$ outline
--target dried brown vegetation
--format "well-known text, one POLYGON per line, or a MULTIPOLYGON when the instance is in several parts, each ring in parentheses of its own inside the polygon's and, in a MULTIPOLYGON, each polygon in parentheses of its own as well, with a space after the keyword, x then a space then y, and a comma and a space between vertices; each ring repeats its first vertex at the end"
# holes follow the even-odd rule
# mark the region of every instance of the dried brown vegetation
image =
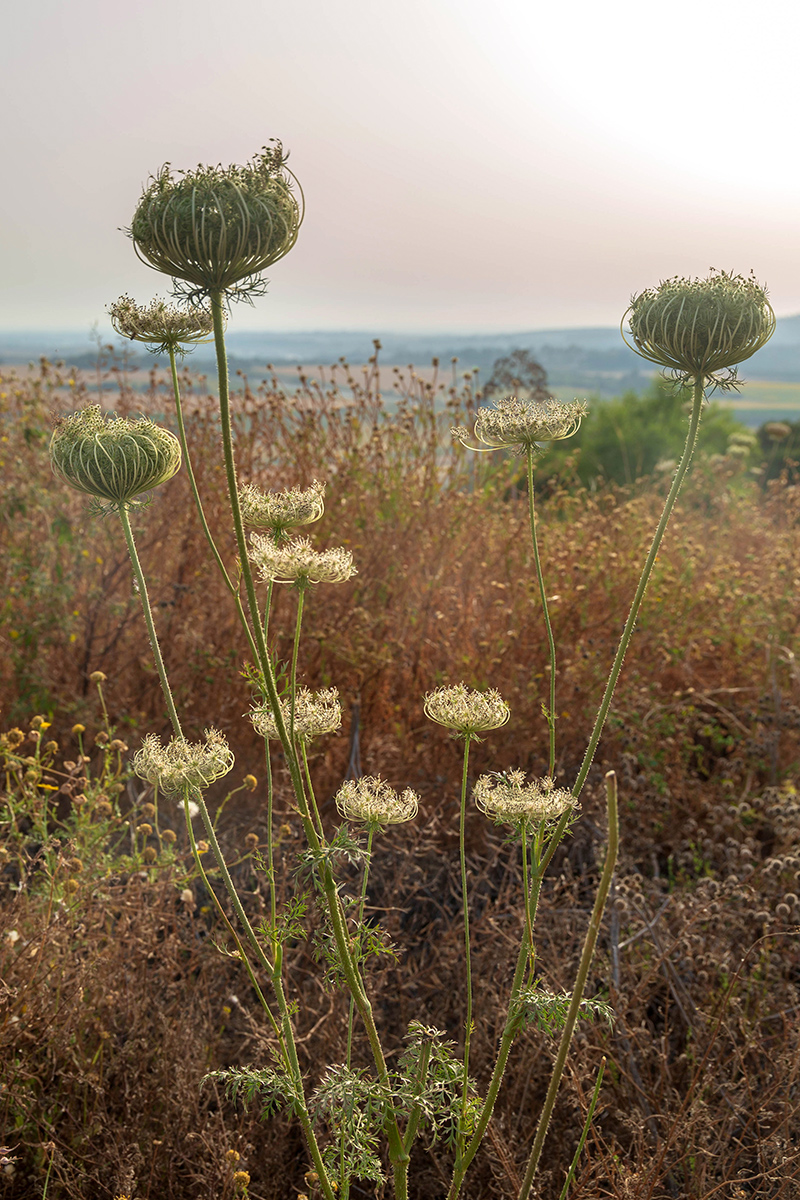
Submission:
MULTIPOLYGON (((570 1194, 573 1200, 792 1199, 800 1194, 798 950, 800 687, 797 666, 800 488, 778 480, 762 494, 730 459, 697 464, 666 538, 576 826, 547 881, 537 924, 537 968, 553 991, 570 987, 598 872, 602 774, 617 770, 622 804, 622 856, 587 994, 609 996, 616 1028, 581 1023, 547 1144, 539 1195, 558 1200, 602 1054, 609 1058, 599 1109, 570 1194)), ((4 728, 41 713, 53 721, 51 847, 18 802, 38 789, 7 745, 2 922, 2 998, 0 1118, 15 1159, 0 1177, 0 1197, 42 1197, 76 1200, 233 1198, 233 1156, 250 1174, 252 1200, 284 1200, 304 1189, 305 1149, 295 1127, 237 1110, 201 1078, 210 1067, 259 1062, 270 1035, 239 965, 215 946, 226 938, 183 849, 137 833, 148 798, 126 783, 105 823, 81 807, 59 764, 76 761, 73 722, 85 723, 87 747, 100 726, 90 672, 103 670, 112 723, 133 750, 142 733, 167 727, 120 532, 50 477, 46 456, 50 412, 76 407, 86 385, 45 363, 38 380, 1 377, 3 651, 0 664, 4 728), (80 848, 84 870, 69 869, 80 848)), ((241 477, 275 489, 327 478, 327 511, 314 542, 351 548, 360 572, 350 583, 315 592, 308 603, 302 683, 337 686, 350 707, 349 737, 326 739, 312 763, 321 799, 330 797, 352 762, 421 793, 423 808, 415 828, 386 834, 377 845, 368 910, 393 936, 402 956, 372 978, 380 1024, 395 1050, 412 1018, 437 1026, 457 1041, 463 1024, 464 974, 456 838, 459 750, 421 715, 422 694, 442 682, 496 687, 512 707, 512 720, 477 747, 472 770, 546 768, 546 661, 518 460, 476 460, 441 436, 475 409, 469 384, 440 393, 406 373, 397 410, 382 406, 375 361, 347 387, 347 366, 288 395, 269 378, 255 389, 242 379, 235 418, 241 477)), ((586 491, 567 476, 540 505, 540 539, 558 647, 558 781, 569 784, 576 771, 664 493, 661 483, 586 491)), ((170 677, 190 737, 213 720, 237 751, 237 774, 263 776, 262 750, 246 719, 250 695, 231 605, 208 564, 185 479, 178 475, 135 520, 170 677)), ((477 1025, 472 1061, 480 1089, 485 1085, 521 928, 519 854, 476 812, 469 825, 477 1025)), ((554 1053, 554 1040, 534 1030, 518 1037, 484 1154, 467 1179, 468 1196, 515 1196, 554 1053)), ((297 944, 289 973, 300 1008, 300 1046, 310 1079, 344 1055, 345 1002, 323 991, 309 945, 297 944)), ((187 371, 184 381, 196 473, 212 526, 232 561, 213 397, 187 371)), ((263 904, 263 880, 244 851, 247 832, 265 833, 261 795, 242 791, 227 804, 220 824, 225 845, 254 914, 263 904)), ((446 1192, 450 1156, 439 1146, 414 1151, 414 1200, 433 1200, 446 1192)), ((170 414, 169 397, 155 374, 148 394, 132 394, 123 371, 114 376, 116 410, 170 414)), ((284 789, 280 862, 287 887, 299 838, 284 789)), ((287 659, 294 598, 286 588, 276 602, 277 654, 287 659)), ((109 770, 101 745, 88 765, 96 780, 109 770)))

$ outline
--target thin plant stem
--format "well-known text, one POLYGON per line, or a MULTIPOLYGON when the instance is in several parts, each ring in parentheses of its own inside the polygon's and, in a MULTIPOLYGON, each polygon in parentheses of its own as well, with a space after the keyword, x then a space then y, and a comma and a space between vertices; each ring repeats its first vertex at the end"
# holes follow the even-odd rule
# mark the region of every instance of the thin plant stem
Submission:
POLYGON ((603 1055, 600 1065, 593 1092, 580 1138, 561 1193, 558 1200, 566 1200, 569 1188, 575 1174, 580 1156, 586 1141, 598 1100, 607 1059, 603 1055))
MULTIPOLYGON (((309 846, 316 853, 320 853, 321 845, 306 802, 299 760, 285 724, 279 702, 274 674, 267 650, 248 555, 238 494, 232 436, 228 371, 224 334, 223 298, 221 291, 212 291, 209 295, 213 318, 218 374, 221 431, 228 491, 242 574, 255 635, 257 654, 280 740, 282 744, 309 846)), ((344 912, 330 867, 324 862, 321 871, 321 880, 337 949, 348 986, 365 1027, 380 1081, 388 1084, 388 1069, 369 1000, 358 976, 348 942, 344 912)), ((396 1200, 407 1200, 406 1174, 408 1157, 403 1145, 394 1107, 390 1102, 390 1112, 387 1116, 387 1137, 395 1182, 396 1200)))
POLYGON ((461 1126, 458 1133, 456 1159, 457 1163, 463 1154, 466 1137, 466 1119, 469 1084, 469 1061, 472 1025, 473 1002, 471 968, 469 917, 469 899, 468 895, 465 844, 466 806, 468 770, 471 737, 467 732, 464 736, 464 743, 459 830, 459 849, 461 876, 463 921, 464 929, 466 989, 466 1013, 462 1094, 461 1126))
POLYGON ((533 463, 533 446, 527 445, 527 471, 529 514, 530 526, 536 572, 548 642, 550 671, 549 706, 547 717, 549 732, 549 761, 548 776, 554 778, 556 754, 556 710, 555 706, 556 686, 556 651, 549 611, 539 551, 536 520, 533 463))
POLYGON ((705 378, 701 375, 695 380, 692 410, 684 449, 662 512, 629 612, 581 767, 572 790, 575 798, 579 797, 589 771, 611 703, 616 685, 655 561, 696 444, 703 401, 705 378))
POLYGON ((254 659, 256 658, 256 648, 242 606, 238 588, 231 580, 208 525, 195 477, 188 446, 185 429, 174 345, 170 344, 169 349, 170 364, 178 433, 184 464, 200 522, 206 539, 223 580, 234 601, 240 621, 248 639, 254 659))
POLYGON ((295 738, 295 720, 297 673, 297 667, 301 629, 304 607, 305 591, 308 583, 297 585, 298 599, 290 673, 290 715, 289 736, 293 745, 295 738))
POLYGON ((595 948, 605 905, 616 863, 619 843, 619 830, 616 774, 612 770, 605 775, 607 800, 608 828, 608 844, 605 862, 585 939, 578 970, 547 1093, 540 1115, 533 1146, 517 1200, 527 1200, 540 1159, 549 1124, 565 1066, 570 1043, 577 1020, 584 990, 595 948))
POLYGON ((521 834, 522 848, 523 891, 526 925, 527 942, 530 955, 530 966, 532 972, 534 955, 533 944, 533 932, 529 900, 529 889, 530 891, 528 864, 527 829, 523 820, 521 834))
MULTIPOLYGON (((375 830, 371 825, 368 831, 368 838, 357 919, 359 930, 363 920, 369 873, 371 862, 372 847, 375 830)), ((351 1067, 355 1004, 354 998, 351 994, 349 1004, 346 1061, 347 1069, 351 1067)), ((349 1195, 349 1180, 345 1176, 344 1166, 345 1144, 345 1134, 342 1130, 340 1157, 341 1168, 340 1181, 342 1200, 346 1200, 349 1195)))

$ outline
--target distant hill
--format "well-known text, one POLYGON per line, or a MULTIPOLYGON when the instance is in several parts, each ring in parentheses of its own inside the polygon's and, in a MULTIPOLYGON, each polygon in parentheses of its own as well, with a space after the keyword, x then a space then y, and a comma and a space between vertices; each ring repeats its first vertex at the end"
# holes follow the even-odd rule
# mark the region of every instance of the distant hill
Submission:
MULTIPOLYGON (((270 363, 277 365, 329 365, 344 356, 351 364, 362 364, 373 352, 373 338, 380 338, 383 363, 427 365, 433 357, 438 357, 442 366, 449 368, 452 358, 458 358, 458 371, 478 368, 485 379, 496 359, 515 348, 528 349, 544 366, 553 387, 568 387, 608 395, 645 387, 654 374, 654 367, 625 347, 617 327, 588 327, 485 334, 416 334, 343 330, 305 331, 232 331, 227 335, 231 367, 256 373, 270 363)), ((0 363, 22 363, 43 356, 66 360, 77 367, 93 366, 97 356, 97 334, 72 330, 0 332, 0 363)), ((800 382, 800 314, 779 319, 773 340, 747 363, 744 374, 751 379, 780 382, 800 382)), ((192 353, 191 364, 205 371, 214 364, 211 346, 200 346, 192 353)), ((121 343, 109 328, 99 330, 100 341, 121 343)), ((152 361, 142 347, 131 347, 142 364, 152 361)))

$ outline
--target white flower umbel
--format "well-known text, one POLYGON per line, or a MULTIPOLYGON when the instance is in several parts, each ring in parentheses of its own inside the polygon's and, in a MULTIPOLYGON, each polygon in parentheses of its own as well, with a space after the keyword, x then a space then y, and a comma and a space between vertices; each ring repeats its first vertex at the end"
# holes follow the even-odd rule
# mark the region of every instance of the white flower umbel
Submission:
POLYGON ((525 776, 521 770, 515 769, 503 774, 488 774, 478 777, 473 790, 473 797, 478 808, 497 823, 511 824, 520 830, 524 827, 527 832, 534 832, 545 822, 550 823, 559 819, 568 809, 576 807, 576 801, 569 790, 556 788, 553 780, 547 777, 526 783, 525 776))
POLYGON ((347 820, 364 824, 371 829, 407 822, 417 815, 419 804, 419 796, 409 788, 398 794, 391 786, 379 777, 366 776, 356 780, 348 780, 343 783, 336 795, 335 800, 339 812, 347 820))
MULTIPOLYGON (((342 713, 338 690, 334 688, 320 690, 315 693, 303 687, 296 693, 294 717, 294 734, 296 740, 307 743, 317 737, 338 731, 341 726, 342 713)), ((269 706, 265 704, 248 713, 253 726, 261 736, 270 740, 278 740, 279 736, 274 714, 269 706)), ((280 704, 285 728, 289 729, 291 718, 291 704, 289 699, 281 699, 280 704)))
POLYGON ((184 347, 207 342, 213 338, 213 319, 211 313, 201 307, 179 308, 158 298, 153 299, 149 305, 137 305, 128 295, 124 295, 108 309, 112 325, 120 336, 146 344, 152 353, 159 354, 172 349, 182 353, 184 347))
POLYGON ((178 794, 186 791, 201 791, 207 788, 216 780, 228 774, 234 764, 234 757, 223 734, 218 730, 212 728, 205 730, 205 743, 191 743, 181 738, 173 738, 165 747, 157 735, 151 733, 145 737, 139 751, 134 755, 133 766, 136 774, 167 794, 178 794))
POLYGON ((501 727, 510 719, 510 708, 494 688, 484 692, 468 689, 464 683, 456 685, 438 688, 426 695, 424 702, 424 712, 430 719, 463 735, 473 737, 480 733, 501 727))
POLYGON ((307 489, 294 488, 278 492, 265 492, 254 485, 248 483, 238 490, 243 523, 248 526, 268 530, 274 542, 278 543, 286 539, 288 531, 320 520, 324 512, 325 483, 314 480, 307 489))
POLYGON ((340 547, 315 552, 308 538, 300 538, 278 545, 270 537, 252 533, 249 558, 259 571, 262 579, 267 582, 291 583, 305 585, 323 582, 339 582, 348 580, 357 573, 351 552, 340 547))
POLYGON ((504 448, 523 453, 532 448, 539 451, 541 444, 565 439, 576 433, 588 410, 581 400, 563 404, 555 400, 541 402, 525 401, 510 396, 496 402, 493 407, 482 407, 478 412, 474 428, 474 437, 483 445, 475 446, 470 443, 470 430, 455 426, 451 431, 454 437, 472 450, 491 450, 504 448))

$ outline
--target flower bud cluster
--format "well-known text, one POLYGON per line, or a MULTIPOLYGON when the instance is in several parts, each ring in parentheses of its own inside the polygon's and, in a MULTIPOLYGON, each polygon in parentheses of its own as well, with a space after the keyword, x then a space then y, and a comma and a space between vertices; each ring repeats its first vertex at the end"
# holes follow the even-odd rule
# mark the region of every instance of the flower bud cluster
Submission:
POLYGON ((54 473, 75 489, 109 502, 112 509, 127 504, 140 494, 150 490, 172 477, 181 465, 181 452, 179 440, 145 416, 137 419, 117 418, 104 413, 99 405, 93 405, 58 421, 50 442, 50 459, 54 473))
POLYGON ((205 743, 190 743, 184 739, 174 738, 164 747, 156 734, 149 734, 144 738, 141 748, 134 756, 133 765, 136 774, 169 795, 206 789, 216 780, 228 774, 234 764, 234 756, 223 734, 218 730, 211 728, 204 732, 205 743))
POLYGON ((265 289, 259 274, 288 253, 296 241, 303 215, 302 192, 299 200, 293 193, 294 177, 285 165, 287 159, 278 141, 243 166, 199 166, 194 170, 174 173, 167 163, 144 191, 134 214, 129 232, 138 256, 148 265, 188 285, 185 290, 190 300, 214 292, 233 298, 257 294, 265 289))
POLYGON ((315 522, 322 517, 324 510, 325 483, 314 480, 308 489, 294 488, 276 493, 263 491, 252 484, 244 485, 239 491, 242 519, 245 525, 268 530, 274 542, 278 543, 285 540, 289 530, 315 522))
POLYGON ((494 688, 483 692, 469 689, 462 683, 456 685, 438 688, 426 695, 424 702, 424 712, 430 719, 463 735, 472 737, 481 732, 499 728, 509 720, 510 708, 494 688))
POLYGON ((364 776, 356 780, 348 780, 343 783, 336 795, 335 800, 339 812, 347 820, 361 823, 374 830, 387 825, 403 823, 412 819, 418 814, 419 798, 411 789, 404 790, 400 795, 387 783, 379 777, 364 776))
POLYGON ((641 356, 664 367, 677 379, 687 384, 698 378, 725 387, 735 381, 735 371, 726 377, 716 377, 716 373, 731 368, 750 357, 767 342, 775 330, 776 320, 765 289, 753 278, 713 271, 707 279, 672 278, 633 297, 626 313, 630 347, 641 356))
MULTIPOLYGON (((306 743, 321 735, 336 732, 341 726, 342 716, 338 690, 334 688, 321 690, 315 693, 302 686, 296 693, 294 715, 294 735, 296 740, 306 743)), ((270 740, 278 740, 279 736, 274 713, 267 703, 249 712, 249 716, 255 729, 261 736, 270 740)), ((284 724, 288 733, 291 721, 291 701, 286 698, 279 701, 284 724)))
POLYGON ((338 582, 347 580, 357 573, 351 552, 340 547, 315 552, 308 538, 299 538, 277 545, 271 537, 252 533, 250 559, 259 571, 263 580, 298 584, 302 586, 324 582, 338 582))
MULTIPOLYGON (((490 449, 507 448, 523 453, 530 449, 539 449, 539 443, 562 440, 575 434, 588 411, 586 405, 579 401, 563 404, 555 400, 541 402, 525 401, 509 396, 496 402, 492 407, 481 407, 475 420, 474 437, 490 449)), ((454 436, 470 449, 481 449, 470 444, 470 430, 455 426, 451 431, 454 436)))
POLYGON ((137 304, 126 294, 108 308, 113 328, 120 336, 147 344, 150 350, 157 355, 171 349, 181 351, 181 347, 208 342, 213 336, 213 319, 211 313, 199 307, 187 309, 169 305, 163 300, 155 298, 146 306, 137 304))
POLYGON ((552 779, 547 777, 526 784, 524 773, 517 768, 504 774, 489 774, 478 777, 473 790, 473 797, 478 808, 497 823, 513 824, 519 830, 535 831, 544 822, 557 821, 567 809, 576 808, 576 801, 570 791, 556 788, 552 779))

